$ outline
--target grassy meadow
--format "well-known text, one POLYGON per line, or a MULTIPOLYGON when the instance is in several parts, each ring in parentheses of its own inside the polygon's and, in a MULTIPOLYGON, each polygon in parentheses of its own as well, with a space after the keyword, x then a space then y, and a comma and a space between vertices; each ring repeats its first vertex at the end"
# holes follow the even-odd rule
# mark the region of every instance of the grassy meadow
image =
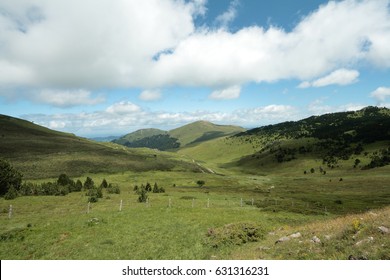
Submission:
POLYGON ((108 189, 103 189, 103 196, 95 203, 88 203, 87 191, 73 192, 63 196, 20 196, 12 200, 0 199, 0 259, 390 259, 389 229, 390 225, 390 165, 385 163, 388 159, 389 143, 381 133, 379 141, 353 142, 345 133, 335 142, 309 137, 293 137, 277 133, 279 128, 271 126, 272 134, 247 134, 214 138, 215 132, 199 134, 197 128, 202 122, 184 128, 192 132, 196 140, 179 149, 168 152, 145 148, 129 148, 112 143, 100 143, 43 128, 26 121, 0 116, 2 131, 0 142, 0 154, 23 174, 24 182, 35 184, 55 182, 61 173, 65 173, 75 181, 85 182, 90 176, 98 187, 104 179, 120 188, 120 193, 108 193, 108 189), (139 195, 133 189, 149 183, 164 188, 164 193, 147 192, 148 202, 138 202, 139 195), (323 159, 331 150, 338 150, 331 164, 323 159), (365 168, 375 160, 376 168, 365 168), (324 149, 324 144, 333 146, 324 149))
MULTIPOLYGON (((324 182, 320 175, 308 177, 269 175, 265 176, 228 174, 221 175, 205 173, 152 171, 148 172, 132 172, 89 174, 98 185, 104 177, 108 182, 118 184, 121 190, 121 194, 106 194, 96 203, 91 203, 89 210, 85 192, 70 193, 66 196, 39 196, 19 197, 13 201, 0 199, 0 245, 1 259, 232 259, 262 258, 281 259, 292 258, 347 259, 350 253, 347 249, 353 241, 346 239, 339 249, 322 249, 318 254, 290 254, 294 250, 302 250, 302 244, 295 243, 273 245, 280 235, 300 231, 308 236, 314 232, 309 229, 318 225, 320 234, 334 236, 350 229, 354 219, 347 215, 368 216, 361 212, 374 211, 387 218, 375 222, 389 227, 389 210, 379 210, 390 203, 390 192, 384 185, 390 179, 382 171, 367 177, 348 174, 342 182, 338 182, 339 174, 329 175, 333 182, 324 182), (165 187, 166 193, 149 193, 149 203, 139 203, 133 187, 149 182, 165 187), (248 241, 243 230, 249 226, 258 230, 258 238, 248 241), (334 223, 335 219, 352 220, 348 223, 340 223, 326 231, 329 223, 334 223), (196 184, 196 180, 203 180, 207 183, 202 188, 196 184), (8 217, 10 203, 13 209, 12 218, 8 217), (363 180, 370 185, 369 189, 361 186, 363 180)), ((390 258, 387 239, 374 239, 377 248, 372 253, 373 243, 367 250, 367 258, 390 258)), ((373 225, 361 238, 378 231, 373 225)), ((56 178, 37 180, 33 182, 54 181, 56 178)), ((304 241, 304 246, 314 247, 309 241, 304 241)), ((84 181, 85 177, 74 178, 84 181)))

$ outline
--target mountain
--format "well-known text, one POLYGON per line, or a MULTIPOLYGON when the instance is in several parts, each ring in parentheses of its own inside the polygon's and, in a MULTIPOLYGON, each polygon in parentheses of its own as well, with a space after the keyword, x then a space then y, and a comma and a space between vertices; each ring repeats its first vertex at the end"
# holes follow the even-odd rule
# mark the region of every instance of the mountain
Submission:
POLYGON ((102 142, 110 142, 118 138, 120 136, 104 136, 100 137, 93 137, 87 138, 93 141, 102 142))
POLYGON ((218 125, 205 121, 197 121, 169 131, 165 131, 151 128, 152 129, 144 129, 133 132, 113 141, 115 143, 130 147, 145 147, 162 150, 171 150, 184 147, 189 145, 193 145, 216 138, 232 135, 245 131, 245 129, 237 126, 223 125, 218 125))
POLYGON ((390 164, 390 108, 367 107, 357 111, 343 112, 314 116, 298 121, 292 121, 255 128, 227 138, 216 139, 193 147, 186 147, 178 152, 201 161, 207 162, 215 170, 219 168, 235 168, 245 172, 283 171, 283 168, 295 169, 301 167, 308 171, 321 165, 321 170, 343 168, 356 169, 367 169, 384 166, 390 164))
POLYGON ((9 161, 16 168, 23 173, 25 178, 41 178, 56 177, 63 172, 71 176, 79 176, 86 173, 109 172, 119 172, 129 170, 137 171, 160 170, 188 170, 200 172, 199 167, 191 162, 187 162, 173 154, 169 154, 145 149, 128 149, 122 146, 111 143, 99 143, 67 133, 56 131, 40 126, 28 121, 3 115, 0 115, 0 157, 9 161))
POLYGON ((149 128, 147 129, 141 129, 131 133, 125 135, 117 139, 113 139, 114 141, 112 142, 119 144, 124 145, 129 142, 133 142, 138 141, 144 138, 150 137, 158 135, 164 135, 168 134, 168 132, 163 130, 153 128, 149 128))

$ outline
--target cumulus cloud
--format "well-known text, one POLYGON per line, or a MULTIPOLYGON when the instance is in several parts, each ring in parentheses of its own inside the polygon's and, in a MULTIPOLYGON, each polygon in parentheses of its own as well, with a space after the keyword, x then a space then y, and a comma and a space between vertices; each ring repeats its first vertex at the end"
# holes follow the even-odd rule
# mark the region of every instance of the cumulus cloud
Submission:
POLYGON ((378 87, 375 91, 371 92, 370 96, 376 99, 379 103, 383 103, 387 98, 390 98, 390 87, 378 87))
POLYGON ((344 69, 339 69, 334 71, 328 75, 324 77, 315 80, 311 82, 305 81, 301 83, 298 87, 300 88, 317 87, 322 87, 332 85, 339 85, 343 86, 348 85, 354 83, 356 83, 360 74, 358 71, 354 70, 345 69, 343 68, 344 69))
POLYGON ((359 110, 369 105, 365 104, 362 104, 350 103, 342 105, 331 105, 325 104, 325 102, 326 98, 320 98, 322 99, 317 99, 310 103, 307 108, 309 113, 316 115, 320 115, 328 113, 337 112, 354 111, 359 110))
POLYGON ((239 98, 241 90, 241 87, 239 86, 234 86, 220 90, 216 90, 211 93, 209 97, 211 99, 221 100, 228 99, 235 99, 239 98))
POLYGON ((229 124, 257 126, 272 123, 294 119, 298 119, 301 113, 298 109, 292 106, 276 104, 262 107, 257 107, 246 109, 235 110, 231 112, 207 111, 181 112, 155 111, 149 111, 137 105, 127 101, 116 103, 101 111, 86 113, 48 114, 33 114, 21 116, 24 118, 44 126, 54 129, 58 129, 78 134, 82 136, 99 135, 118 135, 146 127, 153 127, 167 129, 171 129, 192 122, 199 120, 206 120, 220 124, 229 124))
POLYGON ((333 71, 363 62, 376 66, 390 67, 388 49, 384 48, 385 42, 390 43, 389 1, 360 1, 349 0, 340 2, 330 2, 302 19, 291 32, 272 26, 267 29, 257 26, 246 27, 234 33, 223 29, 217 30, 202 30, 192 34, 180 42, 172 52, 160 56, 159 60, 155 62, 152 69, 157 84, 167 84, 223 86, 245 83, 249 81, 260 82, 270 82, 285 79, 297 79, 302 80, 315 79, 333 71))
POLYGON ((144 101, 155 101, 161 99, 162 95, 160 90, 145 90, 140 93, 139 98, 144 101))
POLYGON ((106 110, 107 113, 114 114, 122 115, 136 113, 142 110, 141 109, 138 105, 137 105, 127 101, 121 101, 121 102, 113 104, 114 105, 109 106, 106 110))
MULTIPOLYGON (((313 80, 339 69, 354 67, 363 64, 386 68, 390 68, 390 27, 389 0, 357 0, 331 1, 305 17, 289 32, 273 26, 266 29, 259 26, 246 27, 232 33, 225 28, 215 29, 204 27, 197 29, 193 20, 206 12, 205 0, 184 1, 166 0, 137 1, 133 0, 70 1, 52 0, 3 0, 0 5, 0 85, 42 88, 82 88, 92 90, 96 88, 123 87, 160 88, 173 85, 188 86, 211 86, 215 88, 225 88, 250 82, 270 82, 285 79, 313 80)), ((221 24, 228 24, 234 17, 234 5, 231 3, 232 11, 221 17, 221 24)))
POLYGON ((102 96, 92 97, 92 93, 89 91, 81 89, 75 90, 59 90, 45 89, 33 95, 33 100, 40 103, 49 104, 56 107, 60 107, 64 108, 82 105, 95 105, 103 102, 106 100, 102 96))

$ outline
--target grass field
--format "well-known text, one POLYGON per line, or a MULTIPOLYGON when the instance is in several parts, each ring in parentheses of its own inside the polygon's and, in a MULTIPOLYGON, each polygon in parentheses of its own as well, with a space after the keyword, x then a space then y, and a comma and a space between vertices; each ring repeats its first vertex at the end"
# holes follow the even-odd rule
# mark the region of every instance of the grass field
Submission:
POLYGON ((65 196, 22 196, 10 201, 0 197, 0 259, 268 259, 390 259, 389 234, 379 228, 390 229, 390 165, 362 170, 380 150, 387 149, 389 141, 378 141, 364 145, 364 153, 353 154, 347 159, 338 161, 335 167, 325 165, 318 150, 305 154, 297 153, 293 160, 278 162, 268 147, 288 150, 305 145, 309 147, 317 143, 313 138, 292 139, 251 135, 236 137, 222 137, 190 144, 174 152, 164 152, 143 148, 131 149, 111 143, 102 144, 40 127, 31 123, 1 116, 0 120, 4 129, 0 141, 0 154, 24 174, 24 180, 32 183, 55 182, 61 173, 65 173, 75 180, 85 181, 88 175, 98 186, 103 179, 120 187, 120 194, 110 194, 103 190, 103 197, 98 202, 89 204, 85 191, 71 193, 65 196), (165 193, 148 193, 148 203, 139 203, 133 187, 148 183, 165 188, 165 193), (201 188, 196 181, 205 181, 201 188), (361 163, 354 167, 357 158, 361 163))
MULTIPOLYGON (((311 225, 320 225, 317 232, 334 236, 348 230, 354 219, 349 213, 366 216, 361 212, 372 211, 382 213, 378 209, 390 204, 390 190, 383 185, 390 179, 380 171, 370 177, 349 175, 342 181, 322 185, 320 176, 294 178, 275 176, 237 175, 225 176, 204 173, 151 171, 139 173, 135 172, 89 174, 97 184, 104 178, 120 186, 121 194, 104 194, 104 198, 90 206, 89 213, 87 199, 84 192, 70 194, 66 196, 20 197, 11 201, 0 199, 0 249, 0 259, 200 259, 305 258, 346 259, 351 253, 347 248, 353 240, 348 238, 339 244, 343 249, 323 249, 318 255, 314 255, 318 250, 303 255, 301 245, 294 240, 287 245, 273 246, 276 236, 293 233, 297 231, 305 232, 309 239, 311 225), (155 182, 166 189, 166 193, 149 194, 149 203, 138 203, 133 186, 155 182), (240 237, 243 233, 239 230, 249 225, 257 229, 263 236, 254 242, 250 242, 240 237), (330 222, 339 225, 325 233, 325 229, 330 222), (195 182, 200 179, 207 183, 201 189, 195 182), (361 179, 370 184, 370 188, 361 188, 361 179), (348 219, 349 223, 336 223, 337 219, 348 219), (13 209, 12 217, 8 218, 10 203, 13 209)), ((388 240, 378 234, 374 244, 365 249, 367 258, 389 258, 388 240)), ((365 222, 365 233, 360 234, 365 237, 375 231, 375 226, 365 222)), ((388 227, 389 209, 381 215, 388 218, 374 221, 388 227)), ((313 244, 304 240, 306 248, 312 248, 313 244)), ((86 177, 79 177, 83 182, 86 177)))

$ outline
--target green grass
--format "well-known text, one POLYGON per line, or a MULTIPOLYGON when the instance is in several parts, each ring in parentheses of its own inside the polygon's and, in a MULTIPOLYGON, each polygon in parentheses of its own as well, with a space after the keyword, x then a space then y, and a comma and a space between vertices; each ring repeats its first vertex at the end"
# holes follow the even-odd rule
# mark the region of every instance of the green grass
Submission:
MULTIPOLYGON (((237 175, 225 176, 204 173, 170 172, 153 171, 140 173, 136 172, 89 174, 98 185, 104 177, 109 182, 119 184, 122 194, 104 194, 104 198, 91 205, 90 213, 87 213, 87 198, 84 193, 73 193, 63 197, 20 197, 11 201, 0 199, 0 253, 1 259, 214 259, 251 258, 261 256, 272 258, 302 258, 302 255, 285 255, 293 249, 288 248, 265 255, 259 254, 257 248, 273 242, 267 234, 282 228, 292 231, 320 221, 332 221, 341 215, 362 210, 379 208, 390 203, 390 190, 385 184, 390 180, 377 169, 377 174, 369 180, 365 177, 348 177, 342 182, 326 185, 321 184, 322 177, 314 175, 310 178, 282 178, 278 176, 242 176, 237 175), (265 235, 265 239, 238 245, 223 241, 216 249, 209 239, 208 232, 213 228, 217 233, 227 227, 239 227, 241 223, 256 224, 265 235), (137 196, 133 191, 134 184, 146 184, 146 182, 155 183, 166 189, 166 193, 158 194, 149 194, 149 205, 137 202, 137 196), (7 213, 10 203, 14 207, 13 215, 10 220, 7 213), (206 185, 200 189, 195 182, 199 179, 206 181, 206 185), (360 183, 363 178, 370 188, 362 188, 360 183), (338 198, 344 202, 341 206, 333 201, 338 198), (124 208, 119 212, 120 199, 124 208), (324 205, 328 207, 325 212, 324 205)), ((325 253, 321 257, 326 258, 339 258, 341 254, 325 253)), ((384 256, 387 252, 378 252, 375 256, 384 256)), ((86 177, 79 177, 83 182, 86 177)))
POLYGON ((388 146, 388 140, 363 145, 365 154, 353 155, 347 160, 340 160, 334 169, 324 165, 319 151, 297 155, 296 159, 279 163, 273 154, 262 148, 280 145, 284 149, 316 144, 317 139, 311 138, 290 139, 249 135, 211 139, 214 135, 198 134, 197 142, 180 149, 175 153, 144 149, 129 149, 112 143, 100 144, 67 134, 52 131, 27 122, 1 116, 0 121, 3 127, 0 143, 2 156, 8 158, 15 167, 23 172, 25 180, 37 183, 55 181, 61 173, 67 173, 72 179, 84 181, 89 175, 98 186, 103 179, 120 186, 121 194, 107 194, 104 190, 104 198, 92 204, 87 214, 87 196, 82 192, 60 197, 19 197, 14 200, 0 199, 0 259, 259 259, 346 259, 351 255, 355 258, 390 259, 388 236, 377 232, 379 226, 389 227, 390 183, 390 166, 364 170, 360 167, 369 164, 372 153, 388 146), (149 193, 149 204, 138 203, 133 187, 148 183, 163 187, 167 192, 157 194, 149 193), (301 231, 302 237, 285 243, 274 244, 280 237, 301 231), (322 240, 322 244, 314 244, 309 240, 315 235, 322 240), (357 157, 361 162, 359 168, 352 167, 357 157), (13 215, 9 219, 8 210, 11 203, 13 207, 13 215), (197 185, 198 179, 206 182, 202 188, 197 185), (327 174, 319 172, 321 167, 327 174), (119 211, 120 200, 123 208, 119 211))

